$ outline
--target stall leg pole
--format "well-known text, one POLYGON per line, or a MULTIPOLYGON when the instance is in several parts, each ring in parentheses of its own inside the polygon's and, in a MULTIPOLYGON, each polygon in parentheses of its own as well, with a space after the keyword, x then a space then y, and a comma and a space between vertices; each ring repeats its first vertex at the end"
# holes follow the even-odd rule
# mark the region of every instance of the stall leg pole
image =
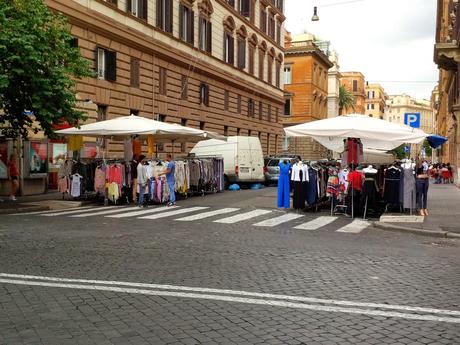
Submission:
POLYGON ((333 206, 334 202, 334 196, 331 196, 331 214, 330 212, 331 216, 333 216, 333 212, 334 204, 333 206))
POLYGON ((366 196, 366 197, 364 212, 363 218, 365 221, 367 213, 368 200, 368 196, 366 196))

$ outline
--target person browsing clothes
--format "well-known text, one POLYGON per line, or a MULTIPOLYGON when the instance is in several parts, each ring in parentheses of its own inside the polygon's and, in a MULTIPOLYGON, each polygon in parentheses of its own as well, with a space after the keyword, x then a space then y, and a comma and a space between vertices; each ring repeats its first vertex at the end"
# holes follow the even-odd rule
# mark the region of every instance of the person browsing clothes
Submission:
POLYGON ((168 204, 166 205, 171 206, 176 205, 175 188, 175 163, 172 159, 172 155, 168 154, 166 157, 166 161, 168 162, 166 172, 162 173, 162 175, 165 175, 169 189, 170 200, 168 204))
POLYGON ((145 166, 145 157, 146 156, 142 155, 139 158, 139 162, 137 166, 137 181, 139 188, 139 194, 138 203, 139 207, 145 206, 144 205, 144 196, 145 188, 147 184, 147 174, 145 166))

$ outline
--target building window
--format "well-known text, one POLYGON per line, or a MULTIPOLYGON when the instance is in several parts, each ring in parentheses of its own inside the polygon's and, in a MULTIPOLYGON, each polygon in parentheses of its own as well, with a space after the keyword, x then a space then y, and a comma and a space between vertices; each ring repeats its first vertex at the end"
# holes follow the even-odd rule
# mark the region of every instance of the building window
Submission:
POLYGON ((166 115, 160 114, 158 114, 158 121, 162 122, 166 122, 166 115))
POLYGON ((132 14, 132 15, 144 20, 147 20, 148 10, 148 0, 128 0, 127 3, 127 11, 132 14))
POLYGON ((225 0, 227 4, 228 4, 232 7, 234 8, 235 6, 235 0, 225 0))
POLYGON ((255 113, 255 111, 254 100, 252 99, 248 99, 248 116, 250 117, 254 117, 255 113))
POLYGON ((228 136, 228 126, 224 126, 224 136, 228 136))
POLYGON ((289 116, 291 115, 292 109, 292 100, 290 99, 286 99, 284 107, 284 115, 289 116))
POLYGON ((250 7, 251 0, 239 0, 239 11, 242 16, 247 17, 249 18, 251 15, 251 5, 250 7))
POLYGON ((130 69, 130 86, 138 88, 140 85, 140 60, 135 58, 131 58, 130 69))
POLYGON ((199 46, 200 50, 210 53, 212 52, 212 25, 210 21, 202 17, 200 17, 199 22, 199 46))
POLYGON ((250 44, 249 46, 249 50, 248 55, 249 65, 248 72, 252 75, 254 75, 255 70, 254 65, 255 67, 255 49, 254 45, 250 44))
POLYGON ((240 136, 241 130, 240 128, 237 128, 237 136, 240 136))
POLYGON ((190 44, 194 45, 194 11, 189 8, 179 3, 179 28, 180 38, 184 41, 190 44))
POLYGON ((280 78, 281 68, 281 64, 278 60, 276 63, 275 78, 275 83, 276 87, 280 88, 280 78))
POLYGON ((273 57, 269 55, 268 57, 267 55, 268 60, 267 61, 267 80, 269 84, 272 84, 273 68, 273 57))
POLYGON ((97 75, 98 79, 101 79, 111 81, 116 81, 116 52, 107 50, 102 48, 96 48, 96 63, 97 75))
POLYGON ((291 84, 292 82, 292 69, 290 65, 285 65, 284 70, 284 84, 291 84))
POLYGON ((230 91, 226 90, 224 92, 224 110, 228 111, 229 109, 229 92, 230 91))
POLYGON ((167 71, 165 68, 161 67, 160 66, 159 73, 159 94, 164 95, 168 94, 167 93, 167 71))
POLYGON ((267 33, 267 13, 265 8, 261 8, 260 13, 260 29, 263 33, 267 33))
POLYGON ((231 33, 225 32, 224 37, 224 61, 229 64, 233 65, 234 63, 234 39, 231 33))
POLYGON ((205 122, 201 121, 199 126, 200 128, 200 130, 204 130, 205 128, 205 122))
POLYGON ((200 104, 202 104, 206 106, 209 106, 209 85, 205 84, 206 83, 201 83, 200 85, 199 94, 199 98, 200 104))
POLYGON ((262 120, 263 118, 263 105, 262 101, 259 101, 259 120, 262 120))
POLYGON ((251 136, 252 135, 252 131, 250 130, 248 130, 248 136, 251 136))
POLYGON ((241 95, 238 95, 237 98, 237 113, 240 114, 241 114, 241 95))
POLYGON ((259 78, 260 80, 264 80, 264 64, 265 52, 263 50, 259 49, 259 78))
POLYGON ((279 108, 277 107, 275 111, 275 123, 278 123, 279 113, 279 108))
POLYGON ((375 109, 375 105, 373 104, 371 104, 371 109, 374 110, 375 109))
POLYGON ((277 22, 276 29, 276 41, 278 45, 281 45, 281 37, 282 29, 281 31, 282 26, 280 22, 277 22))
POLYGON ((181 126, 187 126, 187 119, 183 118, 181 120, 181 126))
POLYGON ((245 69, 246 65, 246 40, 242 38, 239 38, 238 41, 238 59, 237 64, 239 69, 245 69))
POLYGON ((273 121, 272 120, 271 105, 269 103, 268 108, 267 114, 268 112, 267 121, 269 122, 273 121))
POLYGON ((357 80, 353 80, 353 86, 352 90, 353 92, 357 92, 358 90, 358 82, 357 80))
POLYGON ((181 99, 183 100, 187 100, 188 96, 188 77, 184 75, 182 75, 181 80, 181 99))
POLYGON ((156 26, 162 30, 171 33, 173 32, 173 0, 157 0, 156 15, 156 26))
POLYGON ((268 35, 273 39, 275 39, 275 20, 273 15, 271 13, 268 18, 268 35))
POLYGON ((130 109, 130 113, 129 113, 130 115, 139 116, 139 110, 134 109, 130 109))

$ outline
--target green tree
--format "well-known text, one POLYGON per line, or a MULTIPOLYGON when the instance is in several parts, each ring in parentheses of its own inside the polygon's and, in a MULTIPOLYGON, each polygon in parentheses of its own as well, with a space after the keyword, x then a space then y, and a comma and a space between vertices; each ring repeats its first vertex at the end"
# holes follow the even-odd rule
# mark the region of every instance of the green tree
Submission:
POLYGON ((62 121, 67 121, 72 124, 84 118, 84 114, 75 109, 76 95, 75 91, 76 79, 93 75, 88 61, 82 57, 78 48, 72 46, 73 38, 70 33, 68 23, 63 15, 52 13, 42 0, 0 0, 0 110, 0 125, 2 134, 14 138, 20 136, 27 138, 28 131, 32 129, 35 133, 42 129, 47 136, 53 136, 53 125, 62 121), (31 112, 33 116, 25 115, 24 110, 31 112))
POLYGON ((351 109, 355 110, 356 103, 356 99, 354 95, 347 89, 346 89, 344 85, 340 85, 339 90, 339 115, 342 115, 344 109, 353 108, 351 109))
POLYGON ((429 143, 427 139, 425 139, 424 143, 423 141, 423 146, 425 150, 426 157, 429 158, 427 157, 432 157, 432 150, 433 150, 429 143))
POLYGON ((394 154, 397 159, 402 159, 407 157, 407 153, 404 150, 405 144, 403 144, 394 149, 390 151, 393 155, 394 154))

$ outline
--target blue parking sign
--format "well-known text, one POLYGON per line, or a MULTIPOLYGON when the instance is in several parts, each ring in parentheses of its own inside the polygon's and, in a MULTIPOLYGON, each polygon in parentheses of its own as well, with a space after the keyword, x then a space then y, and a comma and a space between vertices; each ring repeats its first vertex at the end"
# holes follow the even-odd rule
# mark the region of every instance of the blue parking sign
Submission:
POLYGON ((416 128, 420 128, 420 126, 421 118, 420 113, 405 113, 404 116, 404 124, 408 125, 411 127, 416 128))

